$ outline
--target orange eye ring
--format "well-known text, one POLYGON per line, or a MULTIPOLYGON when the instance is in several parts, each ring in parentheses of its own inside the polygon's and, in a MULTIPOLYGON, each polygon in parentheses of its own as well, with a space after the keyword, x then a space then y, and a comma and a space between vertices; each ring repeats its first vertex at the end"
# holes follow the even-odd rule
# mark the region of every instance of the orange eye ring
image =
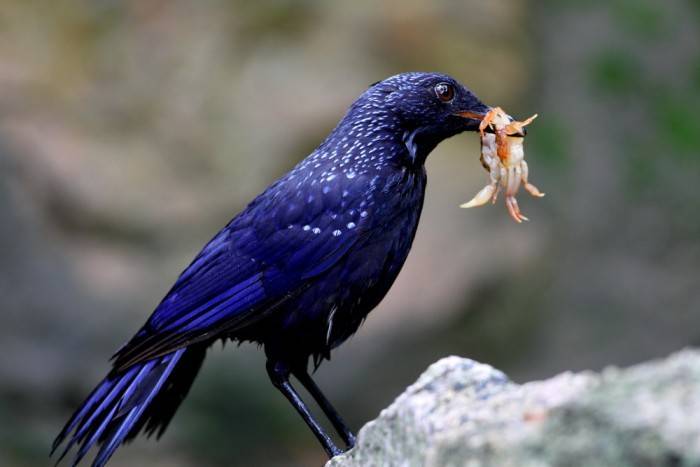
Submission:
POLYGON ((452 101, 454 97, 455 93, 454 87, 448 83, 442 82, 435 85, 434 90, 437 97, 443 102, 447 103, 452 101))

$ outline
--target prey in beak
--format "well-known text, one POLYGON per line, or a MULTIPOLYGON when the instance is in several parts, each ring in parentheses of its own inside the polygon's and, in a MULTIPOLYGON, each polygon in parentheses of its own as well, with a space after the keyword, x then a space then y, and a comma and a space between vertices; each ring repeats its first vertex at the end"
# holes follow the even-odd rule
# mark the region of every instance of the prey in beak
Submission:
POLYGON ((524 159, 524 138, 526 134, 525 127, 531 123, 537 117, 537 113, 524 121, 516 121, 499 107, 491 108, 485 115, 468 111, 458 113, 459 116, 481 121, 478 128, 480 133, 481 143, 481 162, 483 166, 489 173, 489 183, 470 201, 461 205, 462 208, 470 208, 483 205, 490 201, 494 204, 501 189, 505 190, 505 203, 511 217, 518 223, 529 220, 521 212, 515 197, 522 182, 525 189, 532 195, 536 197, 543 197, 544 193, 528 181, 529 169, 524 159))

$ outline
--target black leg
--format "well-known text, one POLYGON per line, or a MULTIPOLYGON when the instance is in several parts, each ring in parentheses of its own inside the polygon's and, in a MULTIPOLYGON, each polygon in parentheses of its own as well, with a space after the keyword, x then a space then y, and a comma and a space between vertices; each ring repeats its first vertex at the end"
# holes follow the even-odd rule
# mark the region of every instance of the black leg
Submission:
POLYGON ((326 398, 320 389, 315 383, 309 374, 306 368, 301 368, 292 370, 294 376, 298 379, 319 405, 336 430, 340 435, 349 449, 355 446, 356 437, 352 432, 339 414, 326 398))
POLYGON ((330 458, 343 453, 341 451, 314 418, 298 394, 289 382, 289 377, 290 371, 287 365, 281 362, 268 361, 266 367, 272 383, 290 402, 301 416, 322 445, 330 458))

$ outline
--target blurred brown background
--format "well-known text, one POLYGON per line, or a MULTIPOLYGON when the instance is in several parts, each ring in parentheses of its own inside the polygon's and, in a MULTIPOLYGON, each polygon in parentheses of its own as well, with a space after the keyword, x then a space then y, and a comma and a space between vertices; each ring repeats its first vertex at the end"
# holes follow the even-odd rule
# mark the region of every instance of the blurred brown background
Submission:
MULTIPOLYGON (((436 70, 454 75, 485 101, 523 117, 539 112, 526 144, 532 180, 549 195, 540 201, 522 195, 521 207, 533 222, 516 226, 502 206, 466 211, 456 208, 485 184, 486 176, 478 164, 478 136, 465 133, 441 145, 428 160, 429 184, 426 206, 413 252, 394 289, 359 332, 317 372, 318 381, 355 429, 373 417, 432 361, 453 353, 492 363, 520 382, 562 371, 630 364, 700 343, 700 5, 697 0, 524 1, 512 0, 342 2, 277 0, 243 1, 56 1, 0 0, 0 465, 44 466, 51 440, 70 413, 108 368, 107 358, 137 329, 197 250, 254 195, 311 151, 368 84, 404 70, 436 70)), ((247 345, 212 348, 201 376, 165 437, 158 443, 141 440, 118 452, 111 465, 215 466, 242 465, 291 466, 320 465, 324 455, 306 428, 266 379, 261 352, 247 345)))

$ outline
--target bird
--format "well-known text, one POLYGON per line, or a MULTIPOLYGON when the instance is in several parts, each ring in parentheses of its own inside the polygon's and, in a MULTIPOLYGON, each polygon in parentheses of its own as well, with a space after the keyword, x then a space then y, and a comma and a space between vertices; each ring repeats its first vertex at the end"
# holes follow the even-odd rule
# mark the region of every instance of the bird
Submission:
POLYGON ((138 331, 112 357, 111 368, 66 423, 52 444, 52 457, 63 446, 57 464, 73 449, 77 449, 72 465, 78 465, 93 446, 98 449, 91 466, 103 467, 119 446, 140 434, 162 436, 188 392, 202 365, 208 348, 216 341, 255 342, 264 350, 269 381, 291 403, 330 458, 344 452, 321 426, 290 381, 293 376, 315 400, 349 450, 357 438, 312 379, 309 370, 330 359, 331 351, 351 337, 391 288, 412 247, 423 205, 426 185, 425 157, 443 140, 466 131, 476 131, 489 109, 472 91, 448 75, 435 72, 405 72, 372 84, 353 102, 338 124, 314 151, 255 198, 203 247, 138 331))

